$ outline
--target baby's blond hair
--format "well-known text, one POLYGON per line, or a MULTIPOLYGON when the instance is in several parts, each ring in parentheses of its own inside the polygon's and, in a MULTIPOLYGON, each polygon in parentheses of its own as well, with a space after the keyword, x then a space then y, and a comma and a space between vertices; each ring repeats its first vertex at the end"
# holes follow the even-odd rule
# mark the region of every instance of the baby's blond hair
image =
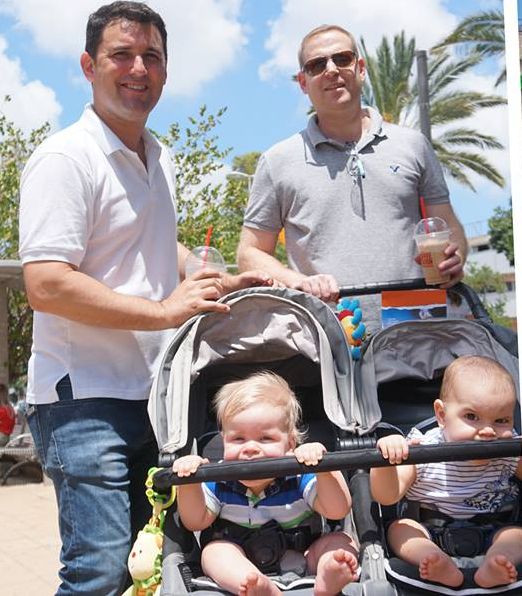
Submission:
POLYGON ((514 381, 512 377, 505 367, 496 361, 488 357, 473 355, 456 358, 446 369, 443 379, 440 395, 440 399, 445 402, 451 399, 453 395, 457 378, 461 375, 467 373, 472 374, 478 383, 494 382, 499 391, 511 394, 514 401, 516 398, 516 389, 514 381))
POLYGON ((263 371, 254 374, 242 380, 231 382, 223 386, 214 397, 214 407, 219 427, 223 429, 226 425, 227 420, 261 401, 281 409, 281 415, 284 429, 297 445, 303 440, 304 434, 299 429, 301 417, 301 407, 296 396, 286 381, 277 374, 267 371, 263 371))

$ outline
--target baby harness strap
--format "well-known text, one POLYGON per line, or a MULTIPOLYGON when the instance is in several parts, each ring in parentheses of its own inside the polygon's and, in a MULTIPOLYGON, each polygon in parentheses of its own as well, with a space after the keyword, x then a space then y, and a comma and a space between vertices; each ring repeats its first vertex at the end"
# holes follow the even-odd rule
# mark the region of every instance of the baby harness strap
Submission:
POLYGON ((201 542, 202 546, 213 540, 226 540, 237 544, 243 548, 248 559, 252 561, 263 573, 280 573, 280 562, 285 551, 289 549, 304 552, 317 537, 321 536, 322 526, 322 518, 316 514, 307 519, 306 524, 293 528, 282 528, 276 521, 272 520, 257 528, 244 527, 223 519, 217 519, 211 527, 203 532, 201 536, 201 542))
POLYGON ((517 523, 518 517, 518 507, 491 513, 478 514, 467 520, 456 519, 442 512, 424 507, 420 507, 420 503, 415 501, 408 501, 404 514, 400 517, 408 517, 416 520, 423 524, 429 532, 433 541, 445 552, 450 556, 463 557, 473 557, 483 554, 491 544, 494 535, 500 528, 517 523))

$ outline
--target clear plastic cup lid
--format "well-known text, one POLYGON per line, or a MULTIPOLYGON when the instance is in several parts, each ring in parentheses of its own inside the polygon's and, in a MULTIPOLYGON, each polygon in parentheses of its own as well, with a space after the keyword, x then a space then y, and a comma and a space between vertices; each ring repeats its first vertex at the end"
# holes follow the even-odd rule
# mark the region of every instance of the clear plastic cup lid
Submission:
POLYGON ((430 217, 425 219, 421 219, 416 226, 414 232, 414 236, 420 236, 440 232, 444 232, 449 231, 449 227, 445 220, 439 217, 430 217))
POLYGON ((204 268, 208 268, 224 272, 226 271, 226 264, 220 252, 216 249, 212 247, 202 246, 198 246, 191 250, 186 260, 186 268, 189 268, 193 271, 204 268))

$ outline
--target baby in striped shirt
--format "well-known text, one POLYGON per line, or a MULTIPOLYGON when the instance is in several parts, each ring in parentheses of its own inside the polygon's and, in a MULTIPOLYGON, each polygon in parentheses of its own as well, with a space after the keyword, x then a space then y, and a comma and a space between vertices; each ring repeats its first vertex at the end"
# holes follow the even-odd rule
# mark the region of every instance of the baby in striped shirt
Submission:
MULTIPOLYGON (((419 519, 468 520, 481 524, 519 499, 518 488, 512 477, 522 478, 522 458, 507 457, 496 459, 394 466, 372 469, 370 475, 373 498, 383 505, 391 505, 404 498, 419 504, 419 519)), ((464 356, 456 359, 446 369, 442 383, 440 397, 433 402, 438 427, 423 434, 413 428, 406 440, 402 435, 390 435, 379 440, 377 446, 391 464, 401 464, 408 456, 408 444, 438 444, 446 441, 491 440, 513 438, 514 412, 516 404, 516 390, 512 377, 504 367, 492 359, 478 356, 464 356)), ((388 529, 388 542, 392 551, 400 558, 411 564, 418 565, 421 578, 452 587, 459 587, 465 578, 453 560, 437 543, 437 530, 414 519, 402 518, 393 522, 388 529)), ((517 565, 522 562, 522 527, 497 524, 484 542, 485 556, 474 577, 475 584, 484 588, 513 583, 517 580, 517 565)))
MULTIPOLYGON (((321 517, 337 520, 344 519, 351 509, 351 497, 342 473, 335 471, 278 478, 182 485, 177 488, 178 511, 184 526, 193 531, 201 530, 201 562, 203 571, 221 587, 240 596, 270 596, 282 593, 266 574, 266 561, 275 558, 276 567, 283 552, 270 557, 271 547, 265 544, 258 558, 254 542, 259 539, 259 528, 277 522, 276 531, 280 539, 294 542, 285 548, 304 551, 308 574, 316 574, 314 593, 318 596, 337 595, 345 585, 356 579, 358 568, 357 552, 353 540, 344 532, 334 532, 321 536, 321 517), (290 537, 300 535, 297 542, 290 537)), ((270 372, 261 372, 242 380, 227 384, 216 395, 214 405, 223 440, 225 461, 238 460, 245 461, 294 455, 301 464, 316 465, 326 451, 321 443, 298 443, 302 437, 299 431, 300 406, 296 397, 284 379, 270 372)), ((188 455, 174 461, 173 469, 180 477, 189 476, 208 460, 197 455, 188 455)))

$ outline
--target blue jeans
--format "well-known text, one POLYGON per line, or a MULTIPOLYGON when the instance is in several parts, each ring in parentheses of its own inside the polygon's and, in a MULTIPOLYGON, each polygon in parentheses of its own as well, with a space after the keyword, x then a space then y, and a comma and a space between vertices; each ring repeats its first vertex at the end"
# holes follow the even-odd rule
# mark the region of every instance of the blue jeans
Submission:
POLYGON ((127 581, 127 558, 136 534, 149 520, 152 510, 146 498, 144 484, 148 468, 157 464, 157 447, 147 413, 147 400, 133 401, 108 398, 73 399, 69 377, 65 376, 57 385, 59 402, 29 407, 28 417, 29 425, 45 470, 54 483, 59 508, 59 525, 62 543, 60 558, 63 566, 59 573, 61 582, 57 595, 83 594, 104 596, 121 594, 127 581))

